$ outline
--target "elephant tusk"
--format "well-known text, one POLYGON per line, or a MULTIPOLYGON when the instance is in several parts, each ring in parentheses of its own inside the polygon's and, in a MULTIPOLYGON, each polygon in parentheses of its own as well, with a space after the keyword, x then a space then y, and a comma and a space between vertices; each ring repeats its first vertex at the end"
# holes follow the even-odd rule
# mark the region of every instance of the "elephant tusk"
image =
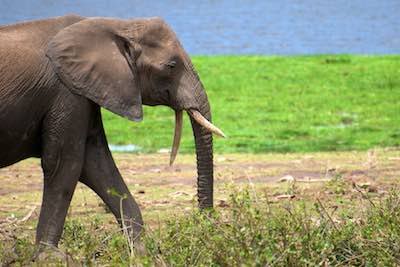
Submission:
POLYGON ((179 149, 182 131, 183 112, 181 111, 176 111, 175 114, 175 129, 174 136, 171 153, 170 156, 170 165, 171 167, 177 155, 179 149))
POLYGON ((190 116, 199 124, 208 130, 208 131, 217 135, 225 138, 226 137, 224 133, 205 118, 204 117, 199 111, 192 109, 188 109, 190 110, 187 110, 190 116))

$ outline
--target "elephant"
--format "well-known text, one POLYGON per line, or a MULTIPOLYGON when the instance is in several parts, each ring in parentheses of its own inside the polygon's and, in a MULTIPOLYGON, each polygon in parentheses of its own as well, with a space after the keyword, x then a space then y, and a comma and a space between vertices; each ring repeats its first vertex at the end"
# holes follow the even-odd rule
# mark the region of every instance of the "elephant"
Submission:
POLYGON ((178 151, 182 129, 182 115, 184 111, 189 115, 194 137, 197 160, 198 203, 200 209, 211 208, 213 204, 213 134, 224 136, 223 132, 212 124, 210 106, 204 87, 189 57, 171 27, 161 17, 124 19, 101 17, 84 17, 77 15, 64 16, 0 26, 0 168, 10 165, 30 157, 40 158, 43 175, 43 198, 36 233, 36 245, 57 247, 62 234, 65 218, 77 183, 81 182, 93 190, 111 210, 120 225, 127 225, 131 238, 137 238, 143 231, 143 219, 138 206, 123 180, 110 152, 102 122, 101 107, 132 121, 141 121, 143 117, 143 105, 154 106, 163 105, 175 110, 175 130, 170 159, 172 165, 178 151), (120 197, 124 196, 121 209, 120 197), (119 194, 110 194, 111 190, 119 194))

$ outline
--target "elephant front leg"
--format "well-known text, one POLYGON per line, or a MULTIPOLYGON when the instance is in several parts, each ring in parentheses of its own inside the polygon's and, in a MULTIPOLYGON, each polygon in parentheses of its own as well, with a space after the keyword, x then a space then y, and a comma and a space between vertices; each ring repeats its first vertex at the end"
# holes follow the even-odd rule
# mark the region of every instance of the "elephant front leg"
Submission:
MULTIPOLYGON (((138 239, 143 229, 143 219, 139 208, 137 204, 123 180, 115 164, 108 147, 101 120, 97 122, 97 129, 95 134, 88 138, 86 148, 84 164, 80 181, 92 189, 105 203, 114 215, 121 226, 126 226, 133 242, 138 239)), ((140 246, 137 241, 136 245, 140 246)))
POLYGON ((62 234, 65 218, 77 183, 81 174, 84 157, 87 132, 89 122, 90 106, 89 102, 83 98, 70 95, 65 97, 65 101, 70 105, 57 105, 53 107, 45 118, 43 123, 42 142, 42 151, 41 160, 44 177, 44 187, 41 210, 37 229, 36 242, 39 247, 39 252, 43 247, 50 246, 57 246, 62 234))
MULTIPOLYGON (((57 246, 63 230, 64 221, 76 186, 80 175, 83 157, 82 158, 76 153, 77 159, 72 160, 67 160, 60 156, 55 163, 51 163, 52 167, 48 170, 45 171, 44 185, 44 189, 41 210, 37 230, 36 243, 39 245, 57 246), (59 165, 54 167, 53 164, 59 165)), ((43 166, 47 166, 46 159, 43 159, 43 166)), ((44 167, 45 170, 48 167, 44 167)))

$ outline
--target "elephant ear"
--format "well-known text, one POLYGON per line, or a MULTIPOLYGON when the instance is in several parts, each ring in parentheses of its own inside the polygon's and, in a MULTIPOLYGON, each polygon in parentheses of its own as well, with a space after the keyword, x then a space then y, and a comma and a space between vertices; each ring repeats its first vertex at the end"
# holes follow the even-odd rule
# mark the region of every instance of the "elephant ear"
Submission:
POLYGON ((118 26, 115 21, 104 19, 88 19, 72 25, 59 32, 49 43, 46 53, 61 80, 73 93, 84 96, 101 106, 115 113, 131 120, 138 121, 142 120, 143 115, 141 95, 135 61, 135 53, 140 53, 139 49, 134 49, 135 45, 125 39, 117 34, 116 30, 118 26))

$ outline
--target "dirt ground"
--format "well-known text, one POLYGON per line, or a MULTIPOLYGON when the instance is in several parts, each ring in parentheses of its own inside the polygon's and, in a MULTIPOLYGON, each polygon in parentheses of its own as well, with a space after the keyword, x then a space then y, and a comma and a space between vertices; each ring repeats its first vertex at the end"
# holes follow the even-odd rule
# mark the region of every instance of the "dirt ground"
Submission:
MULTIPOLYGON (((235 186, 251 186, 269 194, 272 198, 285 196, 290 193, 288 182, 295 182, 303 188, 303 194, 313 195, 322 189, 321 185, 333 178, 339 178, 372 187, 377 191, 384 190, 397 185, 400 179, 400 149, 377 149, 363 152, 341 152, 297 154, 231 154, 215 156, 215 200, 216 206, 223 207, 229 197, 230 187, 235 186)), ((196 208, 196 170, 195 159, 193 155, 179 155, 176 162, 172 167, 168 166, 169 154, 121 154, 114 154, 118 167, 129 187, 142 209, 145 221, 153 223, 178 214, 182 214, 186 211, 196 208)), ((0 222, 16 220, 32 221, 29 229, 33 229, 39 215, 42 190, 42 176, 39 159, 29 159, 0 170, 0 222)), ((75 193, 68 216, 85 216, 89 217, 100 214, 104 216, 107 221, 114 222, 113 218, 106 210, 100 199, 83 185, 79 185, 75 193)))

